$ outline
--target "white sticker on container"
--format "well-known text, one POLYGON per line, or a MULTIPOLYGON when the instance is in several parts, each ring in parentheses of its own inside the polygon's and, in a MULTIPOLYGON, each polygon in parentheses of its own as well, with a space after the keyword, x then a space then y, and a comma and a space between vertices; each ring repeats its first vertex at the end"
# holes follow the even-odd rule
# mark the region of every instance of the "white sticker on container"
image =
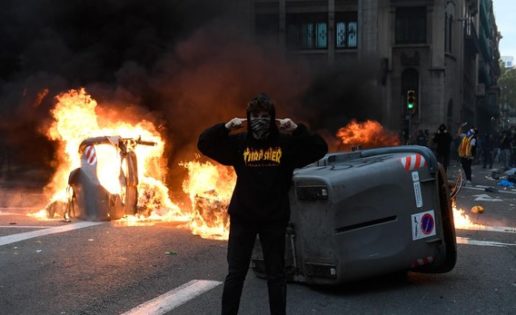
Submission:
POLYGON ((411 215, 412 233, 412 240, 416 240, 436 235, 435 217, 434 210, 427 211, 411 215))
POLYGON ((418 171, 415 171, 411 173, 412 177, 412 178, 414 182, 419 181, 419 175, 418 171))
POLYGON ((414 190, 414 194, 417 208, 421 208, 423 207, 423 203, 421 190, 421 186, 419 180, 419 175, 417 171, 413 172, 412 173, 413 184, 414 190))

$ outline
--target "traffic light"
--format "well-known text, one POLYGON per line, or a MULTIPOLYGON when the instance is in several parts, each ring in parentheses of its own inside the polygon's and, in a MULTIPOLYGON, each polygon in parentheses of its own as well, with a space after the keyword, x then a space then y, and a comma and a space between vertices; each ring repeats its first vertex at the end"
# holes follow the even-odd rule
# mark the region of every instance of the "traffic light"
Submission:
POLYGON ((407 93, 407 100, 406 107, 408 112, 410 113, 414 113, 416 109, 416 91, 414 90, 408 90, 407 93))

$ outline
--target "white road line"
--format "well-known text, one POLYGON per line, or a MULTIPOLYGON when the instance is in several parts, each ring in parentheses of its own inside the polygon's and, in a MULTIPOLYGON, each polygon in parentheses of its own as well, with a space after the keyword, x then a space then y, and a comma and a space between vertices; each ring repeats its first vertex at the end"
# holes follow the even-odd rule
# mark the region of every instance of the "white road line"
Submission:
POLYGON ((516 244, 512 243, 505 243, 489 241, 484 241, 474 240, 467 238, 461 237, 457 237, 457 243, 460 244, 474 245, 481 246, 503 247, 514 246, 516 246, 516 244))
POLYGON ((59 233, 66 232, 78 229, 84 228, 101 224, 105 222, 79 222, 77 223, 69 224, 61 226, 46 229, 35 231, 14 234, 0 237, 0 246, 9 244, 29 239, 42 236, 59 233))
POLYGON ((0 226, 0 229, 7 228, 12 228, 29 229, 45 229, 55 227, 53 226, 33 226, 15 225, 9 225, 7 226, 0 226))
POLYGON ((223 282, 208 280, 193 280, 179 287, 146 302, 122 314, 123 315, 159 315, 164 314, 174 309, 205 292, 210 290, 221 284, 223 282))
MULTIPOLYGON (((515 194, 516 194, 516 191, 507 191, 500 188, 494 188, 497 189, 497 193, 515 194)), ((485 188, 481 188, 466 186, 464 186, 460 188, 463 189, 468 189, 481 191, 485 191, 485 188)))
POLYGON ((468 226, 456 228, 458 230, 464 230, 485 231, 496 232, 507 233, 516 233, 516 227, 512 227, 494 226, 478 225, 474 225, 472 226, 468 226))

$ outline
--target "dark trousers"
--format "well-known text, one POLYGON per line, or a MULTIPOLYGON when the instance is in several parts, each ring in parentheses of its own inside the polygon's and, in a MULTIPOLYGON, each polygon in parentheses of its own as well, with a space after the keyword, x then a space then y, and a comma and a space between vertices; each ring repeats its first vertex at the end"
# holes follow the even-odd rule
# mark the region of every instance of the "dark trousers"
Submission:
POLYGON ((273 315, 282 315, 286 314, 286 284, 284 255, 285 251, 285 240, 286 226, 282 224, 254 224, 237 220, 231 217, 227 256, 228 266, 228 274, 225 279, 222 300, 222 315, 233 315, 238 313, 241 295, 244 282, 249 266, 256 235, 259 235, 264 257, 264 261, 266 269, 270 312, 273 315))
POLYGON ((474 160, 467 158, 460 158, 461 164, 466 176, 466 180, 467 180, 471 181, 472 169, 471 171, 472 161, 474 160))
POLYGON ((483 168, 487 168, 485 167, 487 166, 491 169, 493 165, 493 154, 491 150, 484 150, 483 155, 483 168))
POLYGON ((446 172, 449 165, 449 153, 439 153, 438 151, 437 156, 438 162, 442 164, 446 172))

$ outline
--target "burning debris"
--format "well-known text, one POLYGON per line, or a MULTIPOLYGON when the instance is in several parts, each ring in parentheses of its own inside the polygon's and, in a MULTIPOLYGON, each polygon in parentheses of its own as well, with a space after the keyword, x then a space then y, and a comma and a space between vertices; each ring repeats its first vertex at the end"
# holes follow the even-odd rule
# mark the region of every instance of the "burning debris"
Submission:
POLYGON ((52 112, 54 122, 45 133, 49 138, 58 142, 57 170, 46 190, 51 194, 50 203, 42 210, 31 216, 51 218, 58 216, 67 219, 71 217, 93 220, 114 220, 122 218, 121 222, 131 225, 153 221, 167 221, 190 222, 193 233, 209 238, 226 239, 228 222, 226 210, 235 182, 235 175, 231 169, 221 166, 193 161, 181 164, 188 169, 189 178, 183 183, 183 191, 189 195, 192 204, 191 209, 182 209, 170 199, 168 189, 161 180, 166 175, 166 160, 163 156, 165 142, 151 122, 146 121, 130 124, 118 119, 111 119, 97 115, 97 103, 82 89, 69 91, 58 96, 56 105, 52 112))
POLYGON ((205 237, 209 235, 216 238, 223 239, 227 239, 229 235, 229 221, 227 212, 227 208, 236 182, 236 176, 232 168, 213 164, 209 162, 202 163, 197 161, 193 161, 181 164, 188 170, 189 177, 183 184, 183 191, 189 195, 193 210, 193 219, 190 226, 193 233, 205 237))
POLYGON ((349 123, 338 130, 336 135, 340 140, 339 150, 349 151, 358 148, 362 149, 378 147, 395 146, 400 144, 399 137, 394 133, 383 128, 381 124, 376 121, 371 120, 367 120, 363 122, 359 122, 353 120, 349 123))

